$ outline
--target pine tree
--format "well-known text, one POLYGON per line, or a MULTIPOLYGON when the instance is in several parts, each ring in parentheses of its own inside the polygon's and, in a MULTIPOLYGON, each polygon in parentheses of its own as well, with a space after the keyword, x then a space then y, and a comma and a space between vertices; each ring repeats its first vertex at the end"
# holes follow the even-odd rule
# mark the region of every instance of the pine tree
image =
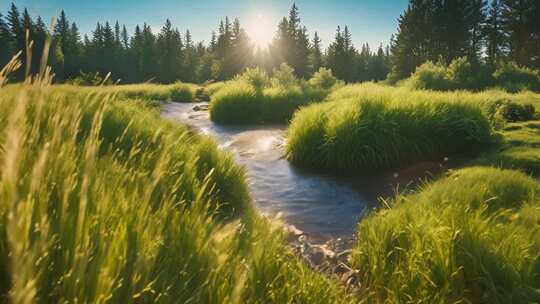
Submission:
POLYGON ((298 8, 294 3, 289 12, 288 18, 283 18, 279 24, 277 34, 270 48, 272 57, 275 57, 273 65, 275 67, 284 62, 293 68, 297 76, 304 77, 308 76, 309 72, 309 61, 310 47, 309 39, 306 28, 301 26, 301 21, 298 8))
POLYGON ((487 7, 487 0, 468 0, 466 8, 466 18, 467 26, 469 29, 470 41, 469 46, 469 50, 467 55, 470 61, 475 64, 479 63, 481 54, 485 39, 485 32, 484 28, 486 27, 487 15, 486 11, 487 7))
POLYGON ((491 3, 485 29, 486 45, 486 49, 487 61, 491 68, 494 68, 496 64, 500 61, 504 53, 504 34, 502 26, 501 5, 499 0, 493 0, 491 3))
POLYGON ((307 78, 310 74, 309 58, 310 52, 310 43, 307 29, 305 26, 297 33, 296 44, 296 65, 295 70, 296 74, 300 77, 307 78))
POLYGON ((319 37, 317 32, 315 32, 314 35, 311 45, 310 58, 309 56, 310 67, 311 73, 314 73, 318 71, 323 65, 322 50, 321 41, 319 37))
POLYGON ((24 50, 25 46, 25 36, 23 26, 21 20, 20 14, 17 8, 14 3, 12 3, 9 11, 7 17, 7 23, 9 27, 9 31, 11 43, 10 44, 12 49, 16 52, 24 50))
POLYGON ((155 63, 157 62, 157 54, 155 46, 155 37, 151 30, 150 26, 145 23, 143 26, 142 34, 143 38, 142 49, 142 73, 144 81, 151 80, 155 78, 157 73, 157 67, 155 63))
POLYGON ((81 38, 80 33, 78 27, 74 21, 69 30, 68 52, 69 60, 69 64, 67 68, 66 72, 69 78, 75 77, 80 73, 81 69, 82 61, 81 57, 82 53, 82 49, 81 38))
POLYGON ((34 30, 34 22, 33 22, 31 17, 29 14, 27 9, 25 8, 23 12, 22 19, 23 33, 24 31, 25 38, 26 40, 26 34, 28 31, 29 37, 31 40, 35 33, 34 30))
POLYGON ((90 47, 88 51, 90 57, 89 60, 89 69, 94 72, 103 73, 107 67, 104 64, 105 59, 105 55, 103 49, 104 49, 104 45, 103 28, 99 21, 96 25, 95 29, 92 33, 92 38, 90 43, 90 47))
POLYGON ((103 66, 100 72, 104 74, 111 73, 113 77, 117 77, 116 72, 114 68, 117 63, 116 43, 115 34, 113 29, 108 21, 106 21, 103 27, 103 46, 102 50, 103 58, 103 66))
MULTIPOLYGON (((186 30, 184 37, 184 53, 183 76, 183 81, 190 82, 194 82, 196 79, 196 51, 193 42, 190 30, 186 30)), ((228 18, 226 18, 225 35, 229 35, 230 29, 228 18)))
POLYGON ((70 69, 69 68, 69 56, 68 52, 69 36, 69 24, 64 10, 62 10, 59 17, 56 22, 54 29, 53 36, 53 47, 54 53, 53 60, 53 67, 56 73, 57 78, 61 80, 67 79, 66 70, 70 69))
POLYGON ((159 53, 159 69, 158 73, 160 82, 171 83, 179 78, 178 72, 182 69, 179 54, 181 46, 179 39, 172 27, 171 20, 167 19, 158 36, 157 42, 159 53))
POLYGON ((129 47, 129 38, 127 30, 125 25, 122 26, 121 39, 121 44, 123 49, 127 50, 129 47))
POLYGON ((289 26, 287 18, 284 17, 279 23, 277 32, 270 47, 270 57, 273 59, 269 63, 269 68, 271 69, 274 67, 278 66, 283 62, 288 62, 287 54, 291 48, 291 41, 289 33, 289 26))
POLYGON ((370 69, 370 80, 380 81, 385 79, 388 73, 388 68, 385 62, 386 62, 385 55, 382 44, 378 48, 376 56, 372 56, 371 60, 370 69))
POLYGON ((501 0, 501 11, 505 36, 507 41, 508 55, 511 60, 516 62, 521 65, 532 65, 538 56, 537 51, 540 51, 537 47, 540 34, 538 31, 539 26, 538 13, 540 4, 538 0, 501 0))
POLYGON ((4 66, 11 58, 13 56, 13 52, 11 46, 11 38, 8 25, 7 24, 4 20, 4 19, 1 13, 0 16, 0 45, 4 46, 0 49, 0 66, 4 66))
POLYGON ((33 42, 34 40, 33 56, 34 68, 33 73, 38 73, 41 66, 41 61, 43 54, 45 46, 46 40, 47 42, 48 31, 45 24, 40 16, 38 16, 35 23, 34 29, 34 33, 33 42))
POLYGON ((214 52, 217 45, 217 39, 215 31, 212 31, 211 36, 210 44, 209 45, 210 51, 214 52))
POLYGON ((233 22, 231 37, 231 48, 228 55, 225 60, 231 64, 225 65, 222 64, 222 69, 226 69, 225 74, 225 78, 230 78, 244 70, 250 63, 252 59, 252 49, 246 32, 241 26, 239 19, 235 18, 233 22))
POLYGON ((134 62, 133 68, 134 72, 130 78, 134 81, 140 82, 144 79, 143 62, 143 42, 144 40, 142 32, 139 25, 136 25, 133 36, 131 37, 130 50, 130 54, 133 64, 134 62))

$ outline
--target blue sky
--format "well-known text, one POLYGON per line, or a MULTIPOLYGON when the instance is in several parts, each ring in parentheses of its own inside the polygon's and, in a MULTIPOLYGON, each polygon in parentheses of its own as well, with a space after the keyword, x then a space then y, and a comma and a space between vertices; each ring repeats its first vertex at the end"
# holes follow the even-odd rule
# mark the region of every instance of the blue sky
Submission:
MULTIPOLYGON (((76 21, 82 33, 91 33, 97 21, 118 21, 126 26, 131 34, 136 24, 148 23, 157 32, 167 18, 171 19, 173 25, 184 31, 189 28, 195 40, 209 40, 211 31, 216 29, 219 19, 227 15, 233 18, 237 16, 245 27, 259 27, 258 32, 263 31, 263 35, 270 35, 274 33, 281 18, 286 15, 293 2, 299 6, 303 24, 307 26, 310 35, 317 30, 325 46, 333 39, 337 25, 348 25, 353 36, 353 41, 357 47, 367 41, 373 49, 381 43, 387 44, 391 34, 396 32, 398 17, 407 6, 408 0, 344 0, 340 1, 322 0, 299 0, 295 1, 279 0, 239 0, 233 1, 203 0, 191 1, 181 0, 139 1, 129 0, 101 0, 85 1, 63 0, 18 0, 13 2, 20 8, 27 7, 33 16, 40 15, 46 20, 58 14, 61 9, 65 10, 70 21, 76 21)), ((0 0, 0 11, 5 15, 11 1, 0 0)))

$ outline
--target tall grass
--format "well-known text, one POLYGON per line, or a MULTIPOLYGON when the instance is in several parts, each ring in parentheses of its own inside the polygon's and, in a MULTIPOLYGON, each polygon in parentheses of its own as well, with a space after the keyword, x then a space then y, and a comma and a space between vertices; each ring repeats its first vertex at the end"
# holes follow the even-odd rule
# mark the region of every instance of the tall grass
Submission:
POLYGON ((371 84, 365 84, 345 87, 332 93, 329 98, 330 102, 309 106, 296 113, 289 128, 286 151, 289 159, 299 165, 319 169, 366 173, 371 171, 394 168, 404 164, 429 158, 447 156, 458 153, 474 153, 487 147, 491 140, 491 130, 489 121, 477 104, 461 100, 458 96, 398 89, 371 84))
POLYGON ((417 194, 397 197, 388 204, 389 209, 383 209, 371 215, 360 224, 358 231, 358 240, 351 257, 351 262, 359 271, 365 287, 364 294, 367 302, 402 303, 406 302, 425 303, 532 303, 540 301, 540 224, 540 187, 537 181, 515 171, 477 167, 452 172, 448 177, 423 188, 417 194))
POLYGON ((183 83, 178 82, 176 83, 167 85, 146 83, 144 84, 117 85, 111 85, 96 87, 86 87, 66 85, 58 86, 66 89, 67 90, 87 92, 91 93, 92 92, 104 94, 114 94, 117 98, 124 99, 138 99, 146 101, 163 101, 186 102, 195 102, 195 96, 198 86, 193 84, 183 83))
POLYGON ((210 117, 214 122, 226 124, 267 123, 285 123, 289 121, 296 110, 302 106, 315 102, 322 101, 330 92, 336 81, 332 82, 332 75, 324 75, 318 78, 324 79, 310 83, 295 78, 289 66, 284 65, 274 72, 272 77, 268 77, 265 72, 260 69, 248 69, 243 75, 239 75, 234 81, 213 85, 210 89, 211 94, 210 117))
POLYGON ((347 298, 335 284, 308 269, 285 247, 281 230, 256 214, 251 205, 244 179, 243 169, 237 166, 230 155, 219 151, 212 140, 191 133, 183 126, 160 119, 158 111, 133 100, 119 99, 117 92, 125 88, 109 87, 86 89, 64 86, 50 86, 44 80, 0 88, 0 295, 2 301, 14 303, 52 302, 117 303, 307 303, 349 302, 347 298))

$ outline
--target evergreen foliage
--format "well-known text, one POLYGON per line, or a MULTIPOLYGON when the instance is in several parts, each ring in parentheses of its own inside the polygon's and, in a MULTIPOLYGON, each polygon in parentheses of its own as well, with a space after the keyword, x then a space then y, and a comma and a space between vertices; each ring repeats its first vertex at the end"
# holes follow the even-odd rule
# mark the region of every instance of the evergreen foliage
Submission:
MULTIPOLYGON (((232 20, 227 17, 220 21, 216 31, 212 32, 211 37, 208 43, 194 41, 190 30, 181 33, 168 18, 159 31, 155 34, 148 24, 137 25, 130 35, 125 25, 115 22, 97 22, 94 30, 90 33, 81 35, 76 23, 71 21, 65 12, 61 11, 53 29, 50 33, 40 16, 34 21, 25 9, 22 15, 13 3, 6 17, 0 16, 0 45, 5 46, 0 49, 0 65, 6 64, 18 50, 23 50, 23 65, 25 65, 25 31, 29 30, 29 38, 34 41, 33 63, 30 72, 35 75, 39 70, 39 63, 48 35, 52 41, 49 61, 55 73, 55 81, 62 82, 71 80, 81 75, 106 75, 110 72, 113 80, 123 83, 132 83, 152 81, 166 84, 178 81, 189 82, 198 82, 230 80, 247 69, 258 66, 270 72, 284 63, 293 68, 295 76, 306 79, 310 77, 322 67, 327 67, 335 71, 336 77, 349 81, 378 80, 384 79, 389 68, 389 53, 379 52, 373 54, 369 52, 362 54, 364 68, 356 69, 358 56, 352 44, 352 38, 349 29, 345 27, 343 45, 338 36, 328 51, 323 50, 322 41, 316 32, 311 40, 307 29, 301 22, 299 8, 293 4, 287 17, 280 22, 275 39, 268 49, 256 49, 241 24, 239 18, 232 20), (342 46, 348 50, 343 52, 342 46)), ((23 71, 10 76, 14 80, 23 80, 23 71)))

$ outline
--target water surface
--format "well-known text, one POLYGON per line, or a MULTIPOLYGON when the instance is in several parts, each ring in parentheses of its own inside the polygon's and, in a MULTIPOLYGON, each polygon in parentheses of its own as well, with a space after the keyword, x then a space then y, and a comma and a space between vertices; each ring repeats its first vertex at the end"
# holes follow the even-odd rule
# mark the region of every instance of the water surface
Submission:
POLYGON ((312 240, 322 242, 334 238, 350 239, 354 234, 359 220, 377 205, 377 196, 390 194, 398 182, 408 182, 407 172, 402 173, 403 179, 399 179, 398 173, 382 175, 377 177, 341 177, 317 174, 296 168, 283 157, 283 150, 286 129, 286 125, 253 125, 231 126, 217 125, 211 122, 207 111, 195 111, 194 108, 207 105, 204 103, 167 103, 162 108, 162 115, 167 118, 178 120, 216 139, 221 147, 231 151, 236 156, 237 162, 246 168, 251 195, 256 205, 263 213, 273 216, 278 214, 285 222, 294 226, 309 235, 312 240))

